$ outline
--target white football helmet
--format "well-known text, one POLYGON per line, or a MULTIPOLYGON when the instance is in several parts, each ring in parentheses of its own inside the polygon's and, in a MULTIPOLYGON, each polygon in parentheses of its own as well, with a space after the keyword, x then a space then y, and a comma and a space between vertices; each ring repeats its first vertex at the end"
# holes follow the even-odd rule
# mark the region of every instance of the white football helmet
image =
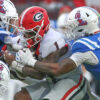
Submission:
POLYGON ((0 0, 0 27, 4 28, 5 29, 7 30, 5 31, 9 31, 9 25, 15 27, 16 27, 15 23, 17 19, 18 21, 18 14, 14 5, 10 0, 0 0), (14 19, 14 24, 10 24, 11 19, 14 19))
POLYGON ((66 23, 65 22, 66 17, 67 19, 68 14, 66 13, 64 13, 60 15, 57 20, 57 27, 60 28, 65 27, 66 23))
POLYGON ((93 8, 87 7, 79 7, 77 8, 76 8, 73 10, 72 11, 69 15, 66 21, 66 25, 67 31, 66 29, 66 34, 65 34, 67 38, 71 39, 70 40, 74 39, 78 39, 78 38, 92 34, 93 34, 97 31, 100 30, 99 27, 99 17, 97 13, 95 13, 95 8, 93 11, 93 8))
POLYGON ((1 61, 0 62, 0 96, 2 96, 7 90, 7 86, 10 79, 10 72, 7 65, 1 61))
POLYGON ((68 13, 64 13, 60 15, 57 20, 57 30, 62 33, 63 33, 63 34, 65 38, 66 28, 66 20, 68 16, 68 13))

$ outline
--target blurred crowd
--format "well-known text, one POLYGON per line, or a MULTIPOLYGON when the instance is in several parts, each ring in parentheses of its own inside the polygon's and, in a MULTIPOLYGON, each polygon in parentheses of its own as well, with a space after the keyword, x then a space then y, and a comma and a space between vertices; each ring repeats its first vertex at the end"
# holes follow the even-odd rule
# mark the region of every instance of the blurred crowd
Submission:
POLYGON ((15 4, 17 8, 19 13, 20 13, 26 8, 30 6, 37 6, 35 5, 40 6, 44 8, 48 11, 49 17, 52 19, 57 19, 60 13, 64 11, 62 10, 66 11, 64 10, 69 10, 69 8, 72 9, 76 7, 85 6, 90 6, 94 8, 98 11, 100 12, 100 5, 99 7, 100 3, 99 0, 10 0, 15 4), (65 6, 68 6, 66 9, 65 6))

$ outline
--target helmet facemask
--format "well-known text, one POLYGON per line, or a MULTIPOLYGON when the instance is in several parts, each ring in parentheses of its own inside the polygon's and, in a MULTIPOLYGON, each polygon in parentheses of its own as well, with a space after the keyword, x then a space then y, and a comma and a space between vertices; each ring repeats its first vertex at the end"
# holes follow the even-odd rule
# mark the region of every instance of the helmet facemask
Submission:
POLYGON ((9 31, 14 34, 17 35, 18 33, 18 19, 16 18, 10 18, 9 20, 8 31, 9 31))
POLYGON ((14 5, 10 0, 2 0, 2 3, 0 4, 0 27, 3 28, 7 31, 9 32, 15 33, 15 31, 17 29, 17 24, 16 23, 17 20, 18 20, 18 14, 14 5), (3 10, 3 13, 2 10, 3 10), (13 20, 13 21, 12 21, 13 20), (12 22, 13 22, 13 23, 12 22), (13 30, 12 30, 13 29, 13 30))
MULTIPOLYGON (((43 8, 37 6, 34 6, 30 7, 24 10, 19 18, 19 27, 22 28, 24 37, 26 37, 26 41, 34 40, 33 41, 33 43, 31 43, 31 47, 32 47, 39 43, 42 39, 46 32, 48 31, 50 23, 48 15, 46 10, 43 8)), ((29 42, 28 43, 29 45, 29 42)))
POLYGON ((16 18, 7 17, 3 19, 1 17, 2 22, 1 20, 0 23, 1 27, 5 29, 7 31, 13 34, 17 34, 18 29, 17 31, 18 27, 18 22, 17 24, 18 19, 16 18))
POLYGON ((44 21, 44 19, 41 24, 41 26, 37 25, 37 26, 31 29, 27 30, 25 30, 25 29, 20 27, 21 30, 23 34, 25 39, 27 42, 29 47, 32 47, 39 43, 41 41, 42 37, 39 33, 40 32, 42 27, 43 27, 44 21), (32 40, 31 42, 30 44, 30 40, 32 40))

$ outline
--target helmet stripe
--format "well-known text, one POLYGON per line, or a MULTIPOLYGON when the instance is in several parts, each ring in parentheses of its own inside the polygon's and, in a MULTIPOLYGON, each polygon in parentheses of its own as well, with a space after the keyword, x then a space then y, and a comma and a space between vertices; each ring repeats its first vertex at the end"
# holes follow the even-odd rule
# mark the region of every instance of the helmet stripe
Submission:
POLYGON ((20 24, 22 28, 22 24, 24 17, 28 10, 32 8, 33 7, 31 7, 27 9, 23 12, 20 23, 20 24))

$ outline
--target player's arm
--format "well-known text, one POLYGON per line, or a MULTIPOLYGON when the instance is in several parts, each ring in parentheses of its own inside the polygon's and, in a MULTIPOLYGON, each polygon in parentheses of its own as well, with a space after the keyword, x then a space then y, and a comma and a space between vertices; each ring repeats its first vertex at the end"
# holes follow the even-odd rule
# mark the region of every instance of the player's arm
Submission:
POLYGON ((34 59, 30 51, 31 50, 25 49, 27 50, 23 49, 25 50, 20 50, 17 54, 16 56, 17 60, 17 61, 22 62, 26 65, 28 65, 32 67, 41 72, 48 74, 52 74, 59 75, 72 70, 74 68, 76 68, 76 65, 73 60, 69 59, 71 58, 66 59, 59 63, 45 63, 48 62, 56 62, 58 58, 62 56, 60 55, 62 55, 64 51, 62 50, 64 50, 63 48, 60 52, 59 50, 54 53, 53 56, 51 54, 49 58, 49 56, 44 60, 43 61, 43 62, 38 61, 34 59))
POLYGON ((54 76, 59 76, 60 75, 71 71, 76 68, 76 65, 74 61, 69 58, 67 58, 62 61, 58 63, 49 63, 37 61, 34 66, 35 69, 42 72, 49 74, 56 75, 54 76))
POLYGON ((31 55, 30 51, 28 50, 24 51, 20 51, 19 53, 19 57, 23 60, 21 61, 25 63, 24 64, 28 65, 36 69, 37 70, 48 74, 59 75, 66 73, 71 71, 80 65, 85 63, 87 64, 94 65, 98 64, 99 61, 97 57, 93 52, 94 51, 84 51, 83 47, 84 48, 88 48, 83 46, 86 46, 80 43, 75 43, 73 47, 73 53, 71 57, 69 58, 67 58, 62 61, 58 63, 46 63, 50 61, 42 62, 38 61, 34 59, 31 55), (29 58, 27 58, 31 60, 26 60, 22 58, 25 58, 27 55, 29 55, 29 58))
MULTIPOLYGON (((17 62, 16 61, 17 65, 14 63, 15 64, 10 66, 15 69, 15 71, 16 69, 18 73, 19 72, 23 75, 27 77, 27 76, 33 78, 41 80, 42 79, 45 77, 45 73, 43 73, 34 69, 35 68, 30 67, 26 65, 23 65, 17 62)), ((12 61, 12 63, 13 63, 13 62, 12 61)))
POLYGON ((15 63, 14 63, 14 61, 12 62, 14 65, 11 65, 11 67, 18 71, 18 72, 22 73, 23 75, 27 77, 28 76, 28 77, 35 78, 35 79, 38 79, 40 80, 43 79, 45 77, 45 73, 42 73, 43 72, 37 71, 36 69, 33 68, 26 65, 23 65, 15 61, 15 63), (15 64, 15 63, 17 63, 15 64))
POLYGON ((22 70, 22 73, 26 74, 25 75, 30 77, 33 78, 41 80, 42 79, 45 77, 45 74, 36 70, 33 68, 28 66, 24 66, 22 70))
POLYGON ((57 63, 45 63, 38 61, 35 63, 34 68, 37 70, 50 74, 57 75, 57 76, 62 74, 67 73, 71 71, 80 65, 84 63, 92 65, 94 65, 98 64, 99 61, 97 57, 92 51, 88 51, 88 52, 81 53, 81 52, 74 53, 70 58, 65 59, 61 62, 57 63))
MULTIPOLYGON (((13 60, 15 60, 15 56, 10 54, 7 52, 5 52, 5 60, 10 66, 11 64, 13 68, 20 72, 24 74, 24 76, 28 76, 33 78, 40 79, 44 78, 45 74, 41 73, 43 72, 38 71, 35 69, 26 65, 24 66, 21 64, 15 61, 13 60)), ((67 47, 63 47, 62 49, 50 54, 51 55, 49 55, 45 58, 41 60, 44 62, 55 62, 63 55, 67 52, 68 48, 67 47)))
POLYGON ((5 60, 8 65, 12 68, 18 71, 18 73, 20 73, 24 75, 24 76, 28 76, 32 78, 39 79, 43 79, 45 75, 46 74, 42 74, 44 73, 38 71, 33 68, 26 65, 21 64, 15 61, 15 56, 6 51, 4 57, 5 60))
MULTIPOLYGON (((43 71, 43 72, 41 70, 38 70, 32 67, 30 67, 26 65, 26 66, 23 67, 22 71, 25 75, 30 76, 30 77, 37 78, 37 79, 41 79, 44 78, 46 71, 43 71)), ((59 50, 53 53, 52 53, 45 58, 44 59, 42 59, 42 62, 56 62, 61 56, 64 55, 67 51, 68 49, 67 47, 63 47, 61 50, 59 50)), ((41 63, 38 63, 40 66, 41 67, 41 63)), ((42 65, 42 66, 44 66, 42 65)), ((42 67, 43 68, 43 67, 42 67)), ((47 73, 48 73, 48 72, 47 73)))
POLYGON ((42 62, 57 62, 60 58, 61 57, 65 54, 66 54, 68 50, 68 46, 65 46, 61 48, 62 49, 56 50, 56 51, 51 53, 46 57, 42 59, 42 62))
MULTIPOLYGON (((23 50, 20 51, 18 56, 21 60, 20 61, 27 65, 28 65, 34 68, 39 71, 43 72, 47 74, 52 74, 57 76, 71 71, 80 65, 84 63, 93 65, 98 64, 98 60, 99 61, 96 55, 91 51, 83 52, 79 52, 73 53, 71 57, 63 60, 62 62, 56 63, 51 63, 41 62, 34 59, 31 53, 27 48, 24 52, 23 50), (27 57, 27 59, 23 59, 25 58, 27 57)), ((48 60, 47 62, 49 62, 48 60)))

